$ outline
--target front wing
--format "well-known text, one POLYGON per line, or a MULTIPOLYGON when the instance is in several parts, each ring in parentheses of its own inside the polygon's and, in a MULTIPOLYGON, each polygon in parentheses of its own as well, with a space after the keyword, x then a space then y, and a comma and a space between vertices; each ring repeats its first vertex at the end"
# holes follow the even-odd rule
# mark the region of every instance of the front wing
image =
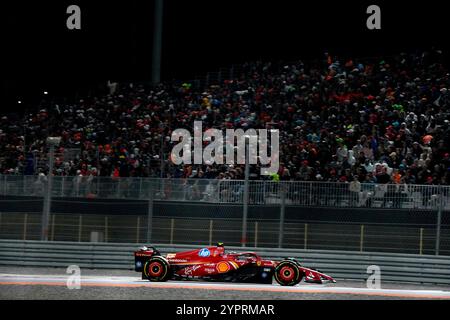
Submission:
POLYGON ((317 270, 299 266, 299 268, 304 275, 304 281, 308 283, 320 283, 329 282, 336 283, 336 280, 329 276, 317 270))

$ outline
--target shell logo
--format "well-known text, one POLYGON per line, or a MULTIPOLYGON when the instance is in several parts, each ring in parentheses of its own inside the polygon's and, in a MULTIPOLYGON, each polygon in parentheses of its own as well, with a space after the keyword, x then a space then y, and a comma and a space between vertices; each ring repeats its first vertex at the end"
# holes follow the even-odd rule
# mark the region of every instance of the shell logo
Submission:
POLYGON ((216 267, 216 269, 217 269, 219 273, 224 273, 230 270, 230 267, 228 263, 223 261, 224 262, 219 262, 216 267))

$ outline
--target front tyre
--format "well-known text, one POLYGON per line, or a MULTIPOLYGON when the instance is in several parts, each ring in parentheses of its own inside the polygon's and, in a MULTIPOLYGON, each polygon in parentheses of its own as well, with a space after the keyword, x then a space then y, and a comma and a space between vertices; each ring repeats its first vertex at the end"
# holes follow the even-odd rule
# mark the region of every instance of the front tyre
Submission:
POLYGON ((299 283, 302 278, 302 274, 299 269, 296 263, 292 261, 288 260, 281 261, 276 267, 274 274, 275 279, 280 285, 285 286, 293 286, 299 283))
POLYGON ((168 280, 170 276, 170 266, 167 260, 160 256, 155 256, 146 262, 144 266, 144 274, 146 278, 153 282, 163 282, 168 280))

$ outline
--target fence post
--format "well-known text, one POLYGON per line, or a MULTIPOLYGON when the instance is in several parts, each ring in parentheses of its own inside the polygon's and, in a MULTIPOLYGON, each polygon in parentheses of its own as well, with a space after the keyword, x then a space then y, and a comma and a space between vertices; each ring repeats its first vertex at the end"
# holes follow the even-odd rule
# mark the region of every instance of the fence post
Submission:
POLYGON ((81 242, 82 232, 82 215, 79 216, 79 221, 78 236, 78 242, 81 242))
POLYGON ((258 221, 256 221, 255 224, 255 241, 254 239, 255 243, 255 248, 257 247, 258 241, 258 221))
MULTIPOLYGON (((217 182, 216 193, 216 199, 217 203, 222 203, 226 202, 226 194, 225 196, 222 192, 222 181, 224 180, 220 180, 217 182)), ((185 194, 186 196, 186 188, 187 187, 183 186, 183 196, 184 196, 183 200, 185 200, 186 199, 185 194)))
POLYGON ((423 228, 420 228, 420 235, 419 250, 419 254, 422 255, 423 253, 423 228))
POLYGON ((306 205, 312 205, 312 197, 313 199, 312 190, 312 182, 310 182, 309 185, 309 203, 306 205))
POLYGON ((213 229, 213 221, 211 218, 209 226, 209 244, 211 247, 212 243, 213 229))
POLYGON ((442 210, 443 201, 442 186, 439 188, 438 205, 437 217, 436 234, 435 253, 435 255, 439 255, 440 243, 441 230, 442 210))
POLYGON ((304 228, 304 248, 306 251, 307 247, 307 243, 308 231, 308 223, 305 223, 304 228))
POLYGON ((153 207, 154 203, 153 202, 154 194, 153 194, 155 189, 153 186, 153 182, 152 180, 148 181, 150 182, 148 200, 147 222, 147 243, 150 243, 152 238, 153 218, 153 207))
POLYGON ((23 240, 26 240, 27 234, 27 227, 28 217, 28 213, 25 213, 24 218, 23 233, 23 240))
POLYGON ((47 216, 50 212, 50 202, 51 204, 50 196, 50 192, 48 186, 48 182, 44 182, 44 197, 43 199, 44 203, 42 207, 41 229, 41 241, 49 240, 48 239, 48 216, 47 216))
POLYGON ((117 185, 117 189, 116 193, 117 191, 116 195, 119 200, 122 197, 120 196, 121 192, 121 184, 122 178, 120 177, 116 178, 118 179, 117 185))
POLYGON ((48 239, 49 218, 51 210, 52 197, 53 185, 53 178, 54 156, 54 151, 55 145, 51 143, 49 153, 49 170, 46 183, 44 190, 45 194, 44 195, 44 202, 42 215, 41 222, 41 241, 47 241, 48 239))
POLYGON ((263 196, 262 203, 265 204, 266 202, 266 182, 264 179, 263 184, 263 196))
POLYGON ((2 178, 2 194, 6 195, 6 175, 3 175, 2 178))
POLYGON ((364 238, 364 227, 366 226, 362 225, 360 227, 360 252, 364 251, 363 250, 364 238))
POLYGON ((138 216, 137 219, 136 235, 136 243, 139 243, 140 227, 140 216, 138 216))
POLYGON ((107 242, 108 242, 108 218, 109 217, 105 216, 105 234, 104 241, 107 242))
POLYGON ((160 199, 163 200, 165 199, 165 179, 161 178, 163 179, 159 179, 160 196, 160 199))
POLYGON ((282 249, 282 245, 284 236, 284 230, 285 210, 286 190, 284 182, 280 185, 281 193, 281 204, 280 213, 279 232, 278 247, 282 249))
POLYGON ((175 222, 174 218, 171 218, 171 222, 170 235, 170 242, 171 246, 173 244, 174 228, 174 222, 175 222))
POLYGON ((249 160, 249 144, 247 144, 247 138, 245 138, 245 172, 244 189, 243 208, 242 231, 241 243, 242 247, 246 247, 247 237, 247 224, 248 213, 249 191, 249 175, 250 171, 249 160))
POLYGON ((51 241, 54 241, 54 237, 55 225, 55 214, 52 215, 52 220, 51 235, 51 241))
POLYGON ((65 183, 66 177, 64 176, 62 176, 61 183, 61 197, 64 197, 65 195, 65 183))

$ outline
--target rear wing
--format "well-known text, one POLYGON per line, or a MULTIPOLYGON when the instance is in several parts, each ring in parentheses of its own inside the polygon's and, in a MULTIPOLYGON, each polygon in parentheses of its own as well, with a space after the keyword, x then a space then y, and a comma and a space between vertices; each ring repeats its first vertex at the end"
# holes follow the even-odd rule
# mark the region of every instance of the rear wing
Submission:
POLYGON ((135 261, 134 268, 136 272, 142 272, 145 262, 147 262, 152 256, 156 255, 160 255, 160 253, 155 247, 151 246, 145 246, 143 247, 142 247, 138 250, 134 252, 134 259, 135 261))

